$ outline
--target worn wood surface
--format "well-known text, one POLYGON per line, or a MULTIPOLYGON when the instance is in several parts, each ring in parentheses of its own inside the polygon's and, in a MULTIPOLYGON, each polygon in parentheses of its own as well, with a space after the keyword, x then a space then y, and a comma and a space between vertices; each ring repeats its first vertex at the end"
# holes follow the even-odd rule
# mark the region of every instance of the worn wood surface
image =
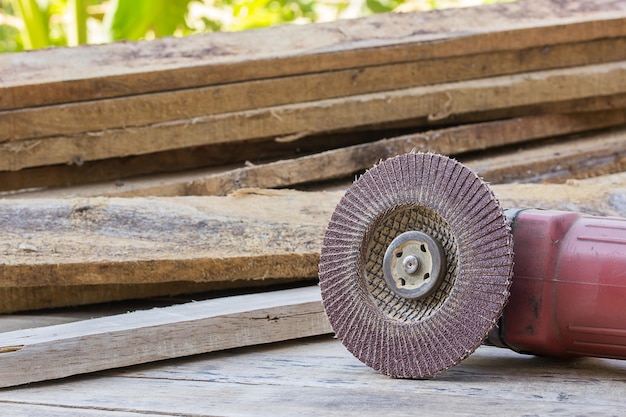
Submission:
POLYGON ((319 246, 323 230, 338 199, 338 194, 307 196, 301 193, 285 191, 245 190, 227 197, 187 197, 164 199, 139 199, 9 200, 0 201, 0 222, 3 231, 0 246, 3 251, 3 262, 0 266, 0 287, 11 287, 148 283, 180 281, 203 282, 280 278, 303 278, 315 276, 319 246))
POLYGON ((138 415, 191 416, 237 415, 242 416, 272 415, 277 416, 361 415, 387 414, 413 417, 416 413, 437 416, 473 415, 494 416, 570 416, 575 415, 598 416, 621 416, 624 410, 623 398, 626 394, 626 362, 602 359, 557 360, 517 354, 508 350, 491 347, 481 347, 466 360, 435 378, 427 380, 399 380, 380 375, 357 360, 329 335, 315 338, 210 354, 57 381, 52 384, 35 384, 0 391, 0 411, 8 415, 90 416, 96 410, 100 416, 125 417, 138 415))
POLYGON ((522 182, 563 182, 570 179, 584 178, 608 174, 618 173, 626 171, 626 129, 622 128, 614 130, 565 139, 551 139, 541 143, 523 144, 516 149, 494 152, 495 155, 482 155, 472 158, 461 158, 462 162, 473 169, 480 176, 490 183, 522 182))
MULTIPOLYGON (((272 138, 268 139, 206 145, 146 154, 93 161, 82 161, 78 159, 71 164, 51 165, 24 169, 19 171, 0 171, 0 195, 5 195, 18 190, 48 187, 67 187, 71 185, 88 184, 112 180, 118 185, 130 178, 141 176, 151 178, 170 173, 191 172, 195 170, 203 169, 235 167, 244 163, 260 163, 285 158, 295 157, 313 153, 402 134, 405 130, 391 129, 342 132, 313 136, 304 141, 278 142, 272 138)), ((619 105, 611 105, 610 108, 619 108, 619 105)), ((626 97, 622 107, 626 108, 626 97)))
MULTIPOLYGON (((190 181, 186 177, 184 195, 224 195, 241 187, 286 187, 304 183, 349 177, 373 166, 380 160, 415 150, 454 155, 527 142, 535 139, 563 135, 589 129, 626 122, 626 111, 620 110, 613 112, 603 112, 588 114, 556 115, 545 115, 469 125, 437 130, 333 150, 318 154, 256 166, 252 166, 210 175, 190 181)), ((490 158, 488 154, 476 159, 459 158, 488 181, 494 183, 528 179, 540 180, 545 178, 564 179, 623 171, 626 155, 626 136, 622 130, 614 133, 602 133, 575 140, 558 139, 556 145, 545 148, 545 155, 540 154, 544 148, 539 145, 525 152, 506 151, 498 158, 490 158)), ((118 195, 131 196, 136 193, 159 192, 161 186, 164 192, 171 190, 172 185, 167 183, 143 189, 126 191, 112 189, 118 195)), ((82 189, 96 193, 104 190, 94 187, 82 189)), ((72 188, 64 191, 72 195, 72 188)))
POLYGON ((0 142, 101 131, 109 129, 138 127, 179 120, 189 120, 216 114, 249 110, 363 94, 509 74, 626 60, 626 38, 612 38, 580 43, 543 46, 523 50, 486 52, 482 54, 432 60, 409 62, 321 73, 258 80, 192 89, 52 106, 47 106, 0 112, 0 142))
MULTIPOLYGON (((244 163, 264 164, 283 158, 296 157, 357 144, 401 136, 416 131, 415 127, 404 122, 370 128, 316 135, 291 142, 277 142, 271 138, 260 140, 207 145, 133 156, 92 161, 82 161, 78 159, 70 165, 64 164, 28 168, 18 171, 0 171, 0 196, 4 197, 25 190, 39 190, 49 187, 67 187, 71 185, 90 184, 112 180, 111 188, 121 187, 134 177, 144 176, 153 181, 152 186, 167 185, 171 179, 175 182, 170 194, 181 195, 186 193, 185 184, 175 180, 167 174, 181 172, 180 181, 193 181, 195 173, 208 176, 228 167, 238 168, 244 163)), ((451 115, 449 119, 418 122, 434 129, 440 126, 471 124, 499 120, 553 114, 604 112, 610 113, 626 108, 626 94, 609 96, 597 96, 579 100, 545 103, 529 106, 461 115, 451 115)))
POLYGON ((329 333, 331 329, 324 312, 318 286, 221 298, 82 321, 51 326, 0 333, 0 387, 6 387, 160 360, 258 344, 263 344, 329 333))
MULTIPOLYGON (((306 192, 268 190, 247 191, 225 197, 201 197, 110 199, 101 198, 60 200, 40 199, 0 200, 0 213, 3 230, 0 240, 4 261, 0 268, 0 308, 5 312, 199 291, 237 286, 262 284, 266 280, 308 280, 317 278, 317 264, 322 237, 329 218, 344 191, 306 192)), ((492 185, 504 207, 531 207, 576 210, 593 214, 626 216, 626 173, 569 182, 565 184, 514 184, 492 185)))
MULTIPOLYGON (((626 123, 626 109, 618 109, 611 111, 583 112, 568 114, 548 114, 457 126, 340 148, 301 157, 297 157, 264 164, 252 164, 232 169, 226 167, 126 180, 121 183, 95 184, 13 194, 6 198, 17 198, 117 196, 129 197, 138 196, 225 195, 240 188, 278 188, 351 176, 372 166, 382 159, 414 150, 435 152, 449 155, 500 147, 545 138, 594 130, 626 123)), ((490 182, 498 182, 495 175, 487 177, 490 182)), ((609 152, 619 152, 619 140, 616 149, 609 152)), ((595 146, 589 138, 589 147, 595 146)))
POLYGON ((0 170, 16 170, 28 167, 133 155, 207 144, 233 142, 270 137, 286 140, 300 139, 313 134, 349 128, 353 129, 381 123, 426 117, 431 120, 447 119, 452 115, 533 105, 548 102, 573 100, 626 93, 626 60, 620 62, 481 79, 367 94, 238 112, 212 115, 143 127, 104 131, 94 135, 60 136, 0 143, 0 170))
POLYGON ((11 109, 180 89, 308 73, 338 70, 418 60, 475 54, 496 49, 523 49, 538 46, 552 46, 564 43, 625 36, 624 20, 626 8, 620 0, 577 1, 564 3, 554 0, 528 0, 476 9, 452 10, 415 14, 390 14, 305 27, 287 25, 275 28, 237 33, 219 33, 182 39, 171 38, 148 42, 62 48, 23 54, 9 54, 0 63, 0 109, 11 109))
POLYGON ((575 211, 594 215, 626 217, 626 172, 593 178, 577 180, 569 180, 563 184, 494 184, 492 187, 504 208, 526 208, 531 207, 536 208, 575 211))

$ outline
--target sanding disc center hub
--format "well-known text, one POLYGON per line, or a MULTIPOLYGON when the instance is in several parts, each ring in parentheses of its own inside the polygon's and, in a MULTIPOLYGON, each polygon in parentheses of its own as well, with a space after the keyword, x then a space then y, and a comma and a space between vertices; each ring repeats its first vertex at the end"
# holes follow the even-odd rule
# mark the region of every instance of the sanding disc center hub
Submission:
POLYGON ((405 298, 414 299, 426 297, 436 289, 445 275, 445 254, 441 245, 428 234, 417 231, 407 231, 397 236, 389 245, 384 255, 383 266, 384 277, 388 286, 397 294, 405 298))

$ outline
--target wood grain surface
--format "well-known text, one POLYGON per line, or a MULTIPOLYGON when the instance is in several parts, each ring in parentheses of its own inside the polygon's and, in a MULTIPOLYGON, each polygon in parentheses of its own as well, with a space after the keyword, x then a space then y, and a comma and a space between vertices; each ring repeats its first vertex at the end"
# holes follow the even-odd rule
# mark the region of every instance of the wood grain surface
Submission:
POLYGON ((626 60, 626 38, 621 37, 578 43, 536 47, 523 50, 503 51, 499 50, 458 57, 361 67, 354 69, 240 82, 221 85, 148 94, 51 106, 45 106, 0 112, 0 142, 15 141, 114 129, 139 127, 180 120, 191 120, 211 115, 249 110, 407 88, 533 71, 580 66, 626 60))
POLYGON ((329 333, 331 330, 323 310, 319 289, 315 286, 287 290, 219 298, 148 310, 32 329, 0 333, 0 388, 143 363, 251 345, 268 343, 329 333))
POLYGON ((469 358, 433 379, 423 380, 399 380, 380 375, 358 361, 336 340, 328 336, 210 354, 57 381, 53 384, 37 384, 0 391, 0 411, 13 415, 90 416, 94 410, 106 417, 127 417, 139 415, 190 416, 240 415, 311 416, 359 416, 384 413, 396 416, 413 416, 417 413, 435 416, 463 416, 472 415, 497 416, 568 416, 577 415, 602 416, 620 416, 624 410, 623 398, 626 394, 626 362, 600 359, 557 360, 517 354, 508 350, 492 347, 481 347, 469 358))
MULTIPOLYGON (((6 196, 6 198, 52 198, 108 196, 113 197, 207 195, 225 195, 241 188, 272 188, 291 187, 301 184, 350 177, 376 164, 379 160, 414 150, 434 152, 453 156, 461 154, 529 142, 544 138, 565 136, 624 124, 626 120, 626 109, 558 114, 545 114, 479 123, 473 123, 384 139, 298 157, 284 159, 269 163, 253 164, 234 168, 230 166, 217 167, 172 174, 131 179, 120 182, 57 188, 46 190, 33 190, 6 196)), ((609 152, 620 155, 619 145, 616 149, 597 149, 600 154, 609 152)), ((488 182, 499 182, 497 176, 488 176, 488 182)), ((594 148, 593 136, 588 136, 589 147, 594 148)), ((519 155, 517 164, 524 163, 519 155)), ((526 160, 529 166, 534 160, 526 160)), ((483 157, 488 159, 487 153, 483 157)))
MULTIPOLYGON (((279 281, 309 280, 317 278, 319 255, 323 234, 331 214, 344 191, 302 192, 286 190, 247 190, 226 197, 116 198, 40 199, 0 200, 0 221, 4 231, 0 238, 0 247, 3 251, 3 262, 0 266, 0 306, 3 312, 117 300, 140 296, 179 294, 187 291, 227 288, 231 285, 258 285, 267 280, 272 283, 279 281)), ((592 214, 626 216, 626 173, 581 180, 571 180, 564 184, 496 184, 491 186, 504 207, 530 207, 574 210, 592 214)))
POLYGON ((271 137, 293 140, 319 133, 370 126, 376 124, 423 118, 437 120, 474 112, 494 111, 504 109, 626 93, 626 61, 613 63, 545 71, 397 90, 257 109, 247 111, 212 115, 143 127, 109 130, 91 134, 52 137, 0 143, 0 170, 16 170, 36 166, 71 163, 154 152, 209 144, 234 142, 271 137))
POLYGON ((105 45, 50 49, 26 54, 9 54, 0 63, 0 109, 12 109, 173 90, 307 73, 330 71, 418 60, 475 54, 496 49, 519 49, 622 36, 626 36, 624 21, 626 8, 620 0, 577 1, 564 3, 556 0, 529 0, 462 10, 448 10, 416 14, 388 14, 353 20, 314 25, 307 27, 286 25, 274 28, 236 33, 216 33, 179 39, 170 38, 138 43, 127 42, 105 45))

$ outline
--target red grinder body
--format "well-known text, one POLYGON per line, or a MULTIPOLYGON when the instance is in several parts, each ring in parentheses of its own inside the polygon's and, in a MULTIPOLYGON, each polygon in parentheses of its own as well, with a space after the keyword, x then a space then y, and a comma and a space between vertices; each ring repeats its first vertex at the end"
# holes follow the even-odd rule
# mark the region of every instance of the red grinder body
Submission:
POLYGON ((504 309, 498 331, 498 345, 504 345, 518 352, 557 357, 586 356, 626 359, 626 219, 594 217, 568 212, 528 209, 508 212, 514 240, 515 262, 510 298, 504 309))

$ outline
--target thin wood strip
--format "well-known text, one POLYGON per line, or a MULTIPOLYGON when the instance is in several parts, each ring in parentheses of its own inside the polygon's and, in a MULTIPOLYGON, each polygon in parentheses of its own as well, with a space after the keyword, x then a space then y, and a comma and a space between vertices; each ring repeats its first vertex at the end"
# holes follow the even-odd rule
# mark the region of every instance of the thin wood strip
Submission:
MULTIPOLYGON (((276 285, 288 285, 294 283, 314 283, 318 277, 271 278, 259 279, 241 279, 233 280, 225 275, 220 281, 200 282, 181 281, 174 277, 173 281, 165 282, 139 283, 127 283, 117 284, 104 282, 99 284, 53 285, 18 287, 0 287, 0 314, 5 314, 37 310, 82 306, 101 303, 107 303, 128 300, 135 300, 186 295, 229 290, 261 290, 276 285)), ((0 331, 9 331, 3 327, 0 322, 0 331)), ((104 275, 109 272, 99 272, 104 275)), ((75 273, 70 269, 69 274, 75 273)), ((129 274, 128 270, 123 272, 129 274)))
POLYGON ((615 173, 626 171, 626 128, 577 138, 549 143, 526 145, 516 150, 501 153, 494 156, 481 157, 470 159, 461 158, 461 161, 490 183, 523 182, 562 182, 568 180, 615 173))
POLYGON ((193 197, 158 199, 80 199, 0 200, 0 245, 3 249, 3 261, 0 265, 0 287, 6 287, 162 283, 175 281, 203 283, 244 280, 262 280, 270 278, 316 278, 320 238, 338 197, 331 194, 321 200, 311 200, 297 192, 254 190, 227 197, 193 197))
MULTIPOLYGON (((588 114, 552 115, 533 116, 502 121, 488 122, 437 130, 333 150, 309 156, 276 162, 265 165, 246 167, 194 180, 187 184, 186 195, 225 195, 239 188, 251 187, 268 188, 286 187, 309 182, 322 181, 349 176, 369 168, 380 160, 414 150, 427 151, 451 155, 508 145, 536 139, 568 134, 610 126, 626 124, 626 109, 588 114)), ((504 182, 497 179, 494 172, 482 173, 491 182, 504 182)), ((622 149, 605 148, 597 151, 604 153, 611 152, 620 153, 622 149)), ((121 196, 132 196, 134 192, 123 192, 118 189, 112 191, 121 196)), ((622 134, 616 141, 611 141, 619 148, 624 138, 622 134)), ((85 188, 84 191, 101 192, 98 188, 85 188)), ((158 186, 151 189, 154 193, 159 194, 158 186)), ((588 150, 593 151, 593 144, 589 144, 588 150)), ((583 159, 585 154, 579 154, 583 159)), ((66 190, 72 195, 72 190, 66 190)))
POLYGON ((579 43, 537 47, 523 50, 486 52, 482 54, 366 67, 339 71, 292 76, 144 95, 140 95, 54 106, 48 106, 0 112, 0 142, 101 131, 107 129, 139 127, 159 123, 225 113, 363 94, 495 76, 626 60, 626 38, 622 37, 579 43))
MULTIPOLYGON (((84 162, 80 165, 52 165, 30 168, 18 171, 0 171, 0 192, 43 187, 65 187, 72 185, 94 183, 113 179, 119 187, 125 179, 141 176, 155 178, 160 174, 190 172, 203 168, 225 169, 229 167, 234 168, 247 161, 260 162, 323 151, 382 138, 384 134, 376 130, 366 131, 339 132, 327 135, 320 135, 309 138, 304 142, 277 142, 271 139, 209 145, 179 149, 141 155, 84 162)), ((398 129, 384 130, 389 135, 393 135, 398 129)), ((626 95, 624 95, 623 107, 626 107, 626 95)))
POLYGON ((10 109, 111 97, 115 97, 306 73, 336 70, 404 61, 466 55, 501 49, 518 49, 626 35, 624 20, 626 9, 619 0, 596 0, 563 3, 556 0, 534 0, 472 8, 413 14, 385 14, 361 19, 306 26, 285 26, 261 30, 236 33, 219 33, 182 39, 172 38, 146 42, 55 49, 24 54, 10 54, 0 62, 0 109, 10 109))
POLYGON ((105 196, 112 197, 198 195, 225 195, 239 188, 275 188, 288 187, 304 183, 315 182, 350 176, 372 166, 382 159, 413 150, 428 151, 450 155, 513 144, 543 138, 570 134, 626 124, 626 108, 610 111, 586 112, 567 114, 551 114, 464 125, 408 135, 326 151, 302 157, 287 159, 265 164, 244 166, 239 168, 217 168, 127 180, 120 184, 95 184, 12 194, 5 198, 53 198, 105 196))
MULTIPOLYGON (((58 200, 46 199, 0 200, 0 211, 3 233, 0 237, 0 247, 4 247, 3 262, 0 266, 0 286, 7 288, 17 287, 157 283, 177 281, 207 282, 273 278, 313 278, 317 276, 317 264, 322 237, 330 216, 343 192, 308 192, 265 190, 240 190, 235 197, 202 197, 110 199, 103 198, 58 200)), ((625 207, 614 206, 614 196, 624 192, 625 184, 613 181, 607 186, 599 179, 595 181, 580 182, 574 195, 561 202, 564 208, 577 204, 596 214, 626 215, 625 207)), ((527 196, 526 207, 540 207, 551 198, 539 185, 535 193, 527 196)), ((504 201, 514 197, 518 203, 523 196, 517 191, 516 184, 503 188, 495 188, 497 196, 504 201)), ((572 190, 566 185, 561 185, 563 190, 572 190)), ((565 199, 566 193, 562 192, 558 196, 565 199)))
POLYGON ((133 177, 146 176, 157 183, 175 181, 169 195, 185 195, 185 182, 197 179, 192 170, 197 170, 198 174, 207 176, 228 169, 237 169, 245 160, 257 163, 304 155, 397 136, 415 129, 409 126, 423 124, 434 128, 451 124, 458 125, 533 116, 544 114, 565 114, 576 112, 610 111, 626 108, 626 93, 612 96, 595 96, 582 99, 538 104, 529 106, 466 114, 439 121, 404 121, 397 124, 375 126, 371 128, 338 132, 313 136, 304 141, 280 142, 270 139, 194 147, 126 157, 84 162, 80 165, 51 165, 24 169, 19 171, 0 171, 0 196, 25 193, 50 187, 66 187, 74 185, 113 181, 110 188, 120 188, 123 192, 125 183, 134 183, 133 177), (181 177, 174 177, 172 172, 181 172, 181 177))
POLYGON ((319 289, 315 286, 296 289, 221 298, 78 322, 4 333, 0 333, 0 387, 6 387, 148 362, 233 348, 274 342, 328 333, 332 331, 323 310, 319 289))
POLYGON ((565 101, 626 93, 626 61, 614 63, 530 73, 363 95, 211 116, 145 127, 104 131, 96 135, 62 136, 0 144, 0 170, 16 170, 28 167, 116 157, 215 143, 233 142, 266 137, 300 138, 316 133, 423 117, 433 120, 443 120, 453 115, 531 105, 554 101, 565 101))

